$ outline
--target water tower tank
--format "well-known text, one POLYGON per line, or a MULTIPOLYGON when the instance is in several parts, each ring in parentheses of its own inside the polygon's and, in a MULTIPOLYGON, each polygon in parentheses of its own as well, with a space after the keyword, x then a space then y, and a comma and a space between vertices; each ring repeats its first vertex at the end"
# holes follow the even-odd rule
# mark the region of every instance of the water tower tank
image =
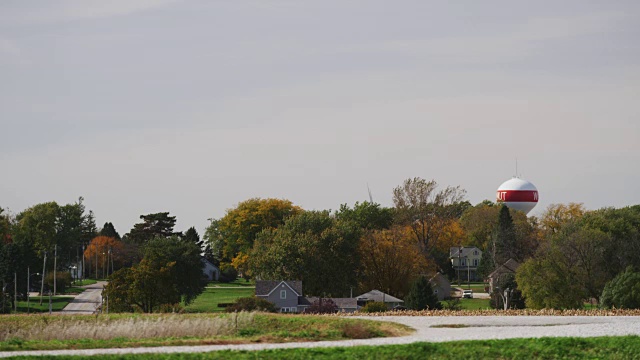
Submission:
POLYGON ((515 177, 501 184, 497 191, 497 201, 503 203, 507 206, 512 209, 523 211, 527 214, 535 207, 538 201, 538 190, 531 182, 515 177))

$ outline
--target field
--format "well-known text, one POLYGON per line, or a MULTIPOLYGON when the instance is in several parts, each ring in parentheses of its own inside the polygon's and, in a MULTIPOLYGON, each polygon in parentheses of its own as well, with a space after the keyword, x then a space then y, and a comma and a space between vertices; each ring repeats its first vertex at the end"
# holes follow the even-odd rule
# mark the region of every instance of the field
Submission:
MULTIPOLYGON (((635 336, 623 337, 518 339, 450 342, 442 343, 419 343, 404 345, 375 346, 366 346, 335 348, 285 349, 257 351, 221 351, 205 353, 177 354, 152 354, 91 356, 91 359, 125 359, 129 360, 150 359, 161 359, 165 360, 182 359, 192 360, 207 359, 229 359, 233 360, 256 359, 398 359, 526 359, 534 358, 541 359, 637 359, 640 352, 640 338, 635 336)), ((81 360, 90 357, 73 357, 81 360)))
POLYGON ((233 314, 149 314, 115 314, 95 316, 36 316, 14 315, 0 317, 0 351, 23 350, 56 349, 111 348, 150 346, 223 344, 335 340, 407 335, 412 331, 403 325, 358 319, 348 319, 333 317, 251 313, 235 313, 233 314))

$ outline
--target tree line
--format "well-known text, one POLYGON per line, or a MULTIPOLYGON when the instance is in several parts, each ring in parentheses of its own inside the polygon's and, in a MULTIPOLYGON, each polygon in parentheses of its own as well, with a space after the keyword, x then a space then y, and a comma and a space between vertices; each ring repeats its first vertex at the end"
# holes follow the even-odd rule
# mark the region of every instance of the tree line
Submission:
MULTIPOLYGON (((183 233, 174 230, 176 218, 168 212, 141 215, 138 223, 122 237, 109 221, 98 231, 92 212, 85 209, 82 197, 75 203, 61 206, 53 202, 38 204, 14 216, 0 209, 0 278, 6 284, 12 283, 16 272, 66 270, 83 259, 85 267, 79 277, 109 278, 108 293, 112 310, 129 311, 152 311, 189 303, 202 291, 205 281, 202 276, 202 258, 207 259, 225 271, 241 274, 244 278, 303 280, 305 295, 342 297, 376 288, 399 298, 406 298, 419 281, 438 272, 452 279, 456 278, 449 256, 450 247, 475 246, 484 252, 478 273, 483 278, 511 258, 521 265, 515 275, 501 278, 500 289, 511 289, 509 307, 525 306, 536 308, 577 308, 589 301, 617 306, 607 300, 616 296, 603 293, 607 284, 625 284, 615 277, 626 274, 630 279, 640 264, 636 254, 640 247, 640 206, 587 211, 581 204, 553 204, 538 218, 487 200, 474 205, 465 200, 465 190, 454 186, 440 186, 433 180, 412 177, 393 189, 393 207, 387 207, 371 202, 340 205, 337 210, 305 210, 286 199, 254 198, 243 201, 219 218, 212 218, 201 239, 194 227, 183 233)), ((503 307, 506 298, 501 294, 493 294, 494 307, 503 307)), ((17 289, 26 289, 26 276, 19 276, 17 289)), ((3 296, 9 297, 13 288, 4 286, 3 296)))

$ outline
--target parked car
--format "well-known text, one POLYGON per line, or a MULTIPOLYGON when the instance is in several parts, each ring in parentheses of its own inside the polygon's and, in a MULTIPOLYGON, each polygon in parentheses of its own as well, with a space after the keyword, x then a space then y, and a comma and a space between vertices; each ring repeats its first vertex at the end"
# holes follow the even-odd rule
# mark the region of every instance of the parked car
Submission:
POLYGON ((473 291, 471 290, 463 290, 463 296, 461 297, 466 298, 472 299, 473 297, 473 291))

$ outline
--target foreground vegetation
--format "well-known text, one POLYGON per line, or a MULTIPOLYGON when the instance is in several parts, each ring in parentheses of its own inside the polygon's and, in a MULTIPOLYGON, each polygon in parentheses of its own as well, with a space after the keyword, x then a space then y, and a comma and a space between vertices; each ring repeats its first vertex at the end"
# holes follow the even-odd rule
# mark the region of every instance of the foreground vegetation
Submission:
POLYGON ((8 316, 0 317, 0 351, 25 350, 112 348, 151 346, 224 344, 336 340, 355 339, 405 335, 412 331, 404 325, 356 319, 344 319, 335 317, 307 316, 249 313, 235 313, 219 315, 199 314, 154 314, 150 315, 138 314, 119 314, 95 316, 8 316))
MULTIPOLYGON (((202 359, 302 359, 521 359, 564 359, 569 358, 592 359, 635 359, 640 353, 640 337, 633 336, 623 337, 575 338, 550 338, 466 341, 439 343, 417 343, 405 345, 345 347, 323 348, 283 349, 256 351, 220 351, 205 353, 167 354, 105 355, 91 356, 91 359, 99 358, 104 359, 187 359, 191 360, 202 359)), ((88 357, 78 356, 73 359, 83 359, 88 357)), ((36 357, 19 357, 24 360, 36 357)), ((55 357, 37 357, 39 359, 55 357)))

